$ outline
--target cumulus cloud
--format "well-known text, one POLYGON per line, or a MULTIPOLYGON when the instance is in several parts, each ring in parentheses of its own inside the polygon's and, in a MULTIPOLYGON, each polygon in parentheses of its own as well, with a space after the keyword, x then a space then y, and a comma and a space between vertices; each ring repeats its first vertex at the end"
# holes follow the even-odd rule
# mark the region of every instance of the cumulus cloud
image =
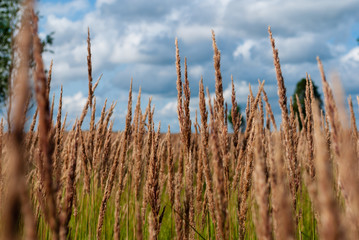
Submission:
POLYGON ((108 4, 112 4, 116 1, 114 0, 97 0, 96 3, 96 7, 100 8, 102 5, 108 4))
POLYGON ((348 53, 341 57, 341 61, 345 64, 355 64, 355 65, 359 64, 359 47, 358 47, 351 49, 348 53))
POLYGON ((174 116, 176 113, 177 115, 177 100, 175 99, 171 101, 166 104, 163 108, 159 110, 159 114, 162 116, 167 117, 165 116, 169 117, 174 116))
POLYGON ((69 113, 70 114, 75 116, 82 112, 87 100, 87 97, 83 96, 82 92, 77 92, 75 95, 71 96, 64 96, 63 99, 63 107, 64 111, 69 113))
POLYGON ((299 35, 304 32, 321 32, 325 34, 334 34, 339 28, 348 23, 359 20, 355 13, 359 8, 358 4, 355 0, 331 1, 322 0, 316 1, 305 0, 297 1, 284 1, 280 0, 270 1, 259 0, 249 4, 245 1, 231 1, 227 6, 223 21, 231 28, 236 35, 247 37, 253 37, 264 36, 267 34, 263 32, 269 24, 276 29, 279 36, 290 36, 299 35))
POLYGON ((39 7, 41 14, 52 15, 67 15, 68 17, 72 17, 80 12, 87 11, 90 6, 89 1, 85 0, 74 0, 70 1, 64 1, 57 2, 51 1, 45 2, 47 1, 40 2, 39 7))
POLYGON ((343 85, 348 94, 357 95, 359 94, 358 92, 359 84, 359 47, 355 47, 346 54, 341 57, 340 60, 339 68, 338 70, 338 66, 334 69, 339 72, 342 82, 343 85))
MULTIPOLYGON (((217 42, 221 54, 221 68, 226 99, 230 96, 230 75, 234 77, 238 97, 241 104, 246 102, 249 82, 255 90, 258 78, 266 80, 266 90, 275 111, 280 112, 277 107, 275 71, 273 67, 272 52, 268 38, 267 27, 271 25, 280 57, 288 95, 291 95, 296 83, 308 72, 316 82, 321 82, 315 58, 320 55, 326 68, 337 70, 342 78, 344 87, 354 83, 359 87, 358 72, 359 48, 348 45, 353 25, 359 22, 358 7, 357 0, 329 1, 324 0, 312 1, 308 0, 292 1, 277 0, 273 1, 256 0, 251 2, 227 0, 191 1, 127 0, 123 1, 107 0, 90 1, 86 0, 72 0, 55 3, 49 0, 41 0, 38 5, 42 15, 41 24, 42 34, 54 31, 54 54, 46 53, 44 59, 47 67, 52 58, 54 60, 53 83, 55 90, 62 84, 68 89, 68 111, 75 111, 77 103, 70 106, 71 101, 81 102, 87 91, 82 87, 87 84, 87 26, 91 31, 93 74, 95 79, 102 73, 105 74, 96 93, 104 99, 116 100, 125 96, 118 104, 118 111, 122 114, 127 102, 127 92, 132 76, 135 90, 141 85, 143 94, 146 98, 152 95, 159 115, 168 123, 175 123, 177 119, 175 107, 176 97, 176 76, 174 39, 178 37, 182 62, 187 57, 193 109, 197 108, 198 82, 203 75, 205 85, 213 92, 214 86, 213 54, 211 36, 211 29, 215 29, 217 42)), ((358 94, 357 90, 351 88, 349 93, 358 94)))
POLYGON ((233 54, 234 57, 243 57, 244 60, 249 60, 251 56, 251 50, 255 43, 253 40, 247 40, 242 44, 237 47, 233 54))
POLYGON ((198 25, 181 25, 177 28, 176 35, 181 36, 181 40, 185 43, 190 44, 194 43, 198 43, 198 42, 210 39, 211 35, 208 26, 198 25))

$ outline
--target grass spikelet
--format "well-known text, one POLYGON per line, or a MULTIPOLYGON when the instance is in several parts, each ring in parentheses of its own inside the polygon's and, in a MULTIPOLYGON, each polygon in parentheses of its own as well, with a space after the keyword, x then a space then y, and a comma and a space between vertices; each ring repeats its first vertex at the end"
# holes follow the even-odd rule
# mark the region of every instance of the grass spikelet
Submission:
POLYGON ((290 198, 288 198, 289 192, 289 188, 284 166, 282 147, 280 137, 280 136, 277 132, 273 137, 274 144, 270 151, 272 156, 271 161, 270 183, 272 192, 271 196, 274 226, 274 231, 275 239, 295 239, 295 233, 293 215, 293 209, 292 202, 290 198))
MULTIPOLYGON (((223 161, 220 156, 220 152, 218 126, 214 115, 213 109, 209 103, 210 107, 211 117, 210 124, 211 122, 212 150, 214 155, 213 157, 215 165, 214 166, 214 187, 216 191, 214 195, 216 215, 217 231, 217 236, 221 239, 227 239, 228 224, 227 217, 227 204, 228 204, 225 191, 226 191, 225 182, 225 171, 223 166, 223 161)), ((217 121, 221 121, 218 118, 217 121)))
POLYGON ((151 207, 150 228, 150 239, 158 239, 160 228, 161 223, 160 214, 160 197, 159 174, 160 166, 158 156, 158 144, 159 138, 160 124, 159 124, 157 132, 153 137, 151 149, 151 153, 148 172, 147 185, 148 188, 147 191, 149 203, 151 207))
POLYGON ((77 154, 79 138, 79 126, 77 126, 72 144, 73 145, 72 150, 70 164, 67 170, 66 191, 63 207, 61 214, 60 220, 61 224, 60 233, 60 239, 64 240, 67 239, 69 228, 68 224, 70 220, 74 198, 75 192, 76 192, 75 177, 77 161, 77 154))
MULTIPOLYGON (((7 187, 7 196, 2 213, 3 214, 2 219, 6 219, 2 234, 4 239, 15 239, 19 237, 18 221, 20 220, 20 214, 23 214, 24 228, 24 236, 28 239, 37 239, 35 220, 32 209, 28 186, 25 177, 25 168, 24 168, 26 161, 24 154, 23 144, 24 140, 23 127, 24 129, 23 114, 25 110, 25 103, 29 95, 29 82, 28 75, 29 67, 28 62, 30 58, 30 51, 32 42, 31 35, 30 23, 32 7, 32 2, 28 0, 24 4, 24 13, 21 19, 21 24, 17 39, 19 45, 20 59, 19 66, 15 78, 15 83, 22 87, 16 88, 16 100, 13 106, 12 112, 14 116, 12 124, 8 124, 9 132, 11 131, 10 139, 11 143, 9 151, 12 160, 9 168, 11 179, 9 179, 6 185, 7 187)), ((11 121, 9 117, 8 121, 11 121)))
POLYGON ((287 159, 286 162, 288 165, 288 170, 291 177, 290 182, 292 197, 295 207, 296 203, 296 199, 295 196, 297 191, 299 187, 299 182, 298 163, 295 152, 294 147, 295 145, 293 135, 293 129, 291 128, 290 121, 288 114, 286 90, 284 83, 284 78, 283 78, 277 49, 275 47, 275 41, 272 36, 271 28, 268 27, 269 36, 271 43, 272 47, 274 64, 276 73, 278 88, 279 103, 281 110, 282 114, 283 128, 285 136, 286 156, 287 159))
POLYGON ((215 79, 215 90, 216 88, 215 93, 216 98, 214 105, 215 112, 219 114, 219 118, 220 122, 224 122, 224 101, 223 94, 222 77, 220 69, 220 64, 221 56, 220 52, 217 47, 214 31, 212 29, 212 43, 214 52, 213 61, 214 59, 215 79))
MULTIPOLYGON (((256 229, 257 235, 259 239, 273 239, 272 236, 271 225, 269 213, 269 189, 268 184, 266 180, 266 163, 262 143, 262 139, 257 137, 255 140, 255 152, 254 169, 253 178, 254 186, 253 193, 255 197, 256 201, 258 205, 258 213, 256 225, 256 229)), ((256 135, 259 135, 261 130, 260 126, 257 122, 256 127, 256 135)))
POLYGON ((87 45, 87 50, 88 54, 87 57, 88 75, 88 79, 89 85, 88 83, 89 89, 88 94, 88 98, 90 109, 92 106, 92 98, 93 94, 92 87, 92 69, 91 52, 91 45, 90 34, 90 30, 88 27, 87 45))
POLYGON ((332 189, 333 175, 332 177, 333 170, 330 163, 329 158, 329 150, 327 147, 324 135, 320 128, 320 124, 319 109, 315 101, 312 104, 313 108, 313 112, 314 124, 313 128, 315 131, 314 135, 315 155, 315 164, 317 171, 318 193, 318 205, 320 214, 320 218, 319 233, 322 239, 343 239, 343 233, 341 230, 340 215, 338 210, 338 206, 334 197, 333 187, 332 189))
POLYGON ((51 119, 49 109, 49 102, 46 94, 47 86, 43 63, 41 53, 41 49, 42 47, 41 42, 37 34, 37 16, 32 12, 32 20, 34 24, 33 29, 33 52, 36 65, 36 69, 34 73, 34 76, 36 96, 39 112, 39 127, 40 147, 43 157, 41 164, 43 165, 43 172, 39 174, 42 178, 42 182, 44 186, 46 194, 46 213, 49 224, 52 230, 53 239, 58 239, 59 229, 59 220, 56 211, 56 202, 55 193, 52 180, 52 154, 54 149, 52 140, 49 143, 49 139, 51 124, 51 119))

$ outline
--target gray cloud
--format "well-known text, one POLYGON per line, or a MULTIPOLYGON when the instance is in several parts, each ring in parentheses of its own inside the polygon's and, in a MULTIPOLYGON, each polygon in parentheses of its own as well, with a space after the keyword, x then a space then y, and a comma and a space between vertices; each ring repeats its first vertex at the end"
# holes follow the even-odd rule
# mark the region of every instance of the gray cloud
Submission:
POLYGON ((294 1, 280 1, 255 1, 250 4, 248 1, 232 1, 227 5, 225 16, 223 21, 229 26, 234 29, 240 29, 234 32, 243 37, 262 37, 266 35, 265 28, 269 25, 276 29, 278 36, 292 36, 299 35, 304 32, 330 32, 334 33, 341 25, 358 20, 357 11, 358 13, 359 5, 356 0, 330 1, 325 0, 313 1, 308 0, 294 1))
MULTIPOLYGON (((85 95, 87 91, 80 88, 87 82, 87 68, 86 64, 87 48, 87 27, 91 28, 91 36, 94 78, 104 73, 103 79, 97 91, 99 98, 117 100, 120 94, 126 96, 132 76, 135 90, 141 85, 143 93, 146 97, 153 95, 159 117, 162 117, 167 124, 176 122, 177 117, 173 109, 176 98, 176 80, 174 39, 178 36, 183 69, 184 57, 187 57, 192 100, 198 96, 198 81, 203 75, 205 85, 213 92, 214 85, 213 54, 211 36, 211 29, 215 29, 217 42, 222 57, 221 66, 224 87, 229 87, 231 74, 239 88, 241 102, 245 102, 249 83, 257 84, 257 79, 265 79, 272 105, 278 116, 275 73, 273 67, 272 52, 266 28, 271 25, 280 57, 288 95, 291 95, 296 83, 308 72, 320 87, 320 78, 315 58, 320 55, 326 68, 338 71, 343 81, 344 88, 353 95, 358 94, 359 80, 354 77, 358 75, 358 50, 346 44, 351 37, 352 25, 359 22, 359 4, 354 0, 332 1, 311 1, 307 0, 295 1, 233 1, 229 0, 215 1, 148 1, 140 0, 130 1, 98 0, 93 6, 86 0, 74 0, 64 3, 51 4, 44 0, 38 5, 43 16, 42 31, 47 32, 55 31, 54 55, 45 54, 44 58, 47 65, 54 58, 54 69, 53 84, 56 91, 62 83, 68 90, 69 99, 79 99, 79 92, 85 95)), ((118 103, 119 108, 126 109, 126 103, 118 103)), ((126 98, 121 99, 126 102, 126 98)))

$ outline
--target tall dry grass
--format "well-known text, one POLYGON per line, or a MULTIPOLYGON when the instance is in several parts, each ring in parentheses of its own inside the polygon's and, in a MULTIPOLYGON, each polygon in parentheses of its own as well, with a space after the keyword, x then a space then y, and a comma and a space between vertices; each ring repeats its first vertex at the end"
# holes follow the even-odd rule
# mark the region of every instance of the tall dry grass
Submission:
MULTIPOLYGON (((46 77, 37 32, 37 20, 34 15, 32 2, 27 0, 18 39, 19 63, 14 69, 15 78, 8 124, 1 120, 0 127, 0 165, 1 235, 5 239, 182 239, 356 239, 359 233, 359 210, 358 135, 352 99, 348 99, 348 114, 345 106, 343 94, 339 85, 332 89, 326 78, 323 65, 318 57, 318 65, 321 74, 325 103, 323 112, 314 98, 312 79, 307 75, 304 110, 300 106, 298 116, 293 112, 292 99, 287 100, 284 76, 281 69, 278 51, 271 30, 269 34, 278 86, 278 96, 282 119, 275 119, 265 88, 264 81, 259 81, 257 93, 250 88, 245 116, 240 115, 232 106, 233 134, 228 130, 227 111, 228 107, 224 100, 221 70, 221 54, 213 31, 212 38, 214 57, 215 93, 213 99, 203 84, 203 77, 199 82, 199 118, 191 119, 191 90, 186 57, 182 66, 177 38, 175 44, 177 83, 177 108, 180 133, 172 134, 168 125, 167 134, 161 134, 159 123, 156 131, 154 119, 155 111, 150 98, 144 112, 141 107, 141 89, 138 90, 137 102, 132 110, 132 79, 129 91, 127 112, 124 131, 113 132, 115 103, 99 106, 94 93, 102 76, 92 85, 92 62, 90 34, 88 30, 88 97, 82 112, 68 131, 62 107, 62 86, 59 95, 57 114, 53 118, 55 98, 49 99, 51 76, 51 70, 46 77), (30 70, 36 84, 35 92, 37 107, 32 117, 28 115, 30 70), (29 70, 29 61, 33 56, 36 64, 34 68, 29 70), (244 130, 240 130, 241 122, 245 117, 247 124, 244 130), (29 118, 29 130, 25 132, 24 126, 29 118), (102 109, 100 117, 96 118, 96 109, 102 109), (90 119, 89 125, 85 126, 85 117, 90 119)), ((231 106, 237 105, 233 76, 231 106)))

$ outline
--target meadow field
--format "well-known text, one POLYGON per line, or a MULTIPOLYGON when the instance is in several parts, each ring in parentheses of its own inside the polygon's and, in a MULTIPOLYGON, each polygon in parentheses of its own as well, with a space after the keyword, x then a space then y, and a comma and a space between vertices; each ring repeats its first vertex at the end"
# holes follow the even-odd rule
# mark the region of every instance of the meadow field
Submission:
MULTIPOLYGON (((177 109, 180 132, 172 135, 170 127, 153 120, 156 112, 149 98, 147 106, 141 106, 141 88, 136 100, 132 98, 132 82, 128 96, 128 107, 124 130, 113 132, 113 116, 115 105, 106 102, 102 107, 96 104, 96 89, 101 80, 94 81, 92 74, 91 40, 88 36, 88 96, 86 104, 73 125, 67 128, 66 113, 62 111, 62 90, 56 94, 59 100, 57 114, 54 114, 54 101, 50 97, 52 65, 46 75, 41 53, 41 44, 37 32, 37 21, 30 8, 25 10, 18 36, 19 46, 19 61, 16 68, 11 103, 8 114, 10 121, 1 120, 0 131, 0 231, 3 239, 275 239, 358 239, 359 233, 359 139, 351 96, 347 100, 340 86, 340 80, 335 78, 329 86, 321 60, 317 58, 324 94, 324 106, 322 111, 314 97, 312 80, 307 74, 304 110, 299 104, 299 114, 294 114, 292 99, 288 99, 278 53, 270 27, 268 30, 277 82, 281 119, 275 119, 265 89, 265 83, 260 81, 256 93, 250 91, 244 116, 240 115, 234 107, 231 111, 233 131, 229 127, 227 106, 224 102, 221 69, 221 54, 217 46, 214 32, 212 30, 215 93, 212 97, 200 79, 198 115, 191 119, 189 104, 191 92, 186 59, 181 59, 177 38, 175 42, 177 79, 177 109), (34 81, 36 104, 35 115, 29 115, 30 81, 34 81), (102 108, 100 119, 96 119, 95 111, 102 108), (90 118, 89 126, 84 125, 85 116, 90 118), (34 59, 35 66, 29 66, 30 59, 34 59), (239 129, 245 119, 245 129, 239 129), (31 126, 25 131, 25 125, 31 126)), ((232 79, 232 106, 237 106, 236 93, 232 79)), ((192 78, 191 85, 198 83, 192 78)))

